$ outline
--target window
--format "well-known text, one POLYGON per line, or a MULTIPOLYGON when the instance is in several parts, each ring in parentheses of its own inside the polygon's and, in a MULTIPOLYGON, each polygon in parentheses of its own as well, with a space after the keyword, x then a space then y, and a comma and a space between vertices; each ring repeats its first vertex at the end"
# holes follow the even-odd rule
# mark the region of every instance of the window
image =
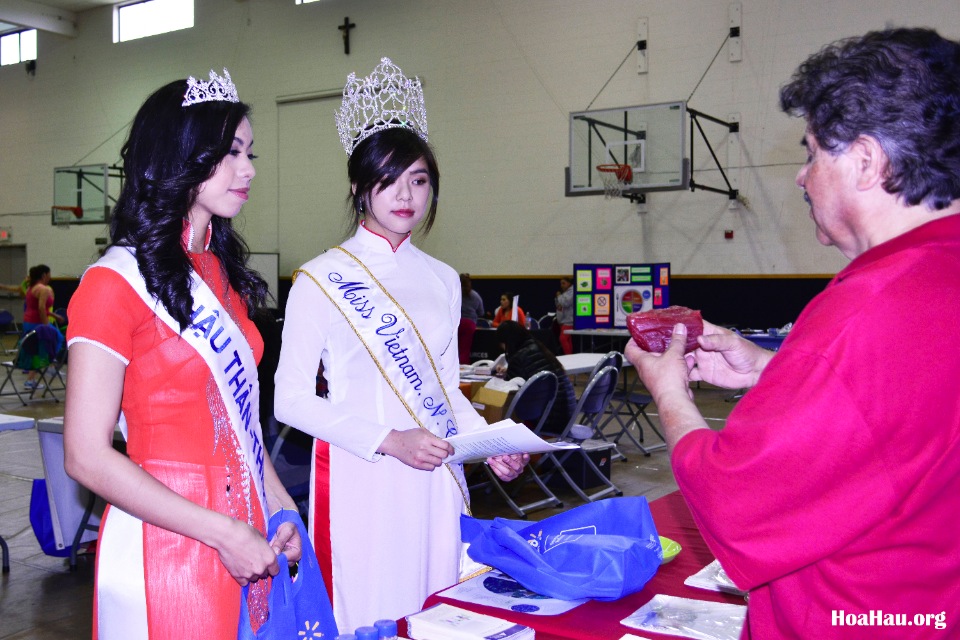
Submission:
POLYGON ((28 30, 7 34, 0 36, 0 65, 9 65, 30 60, 36 60, 37 56, 37 34, 36 30, 28 30))
POLYGON ((122 42, 194 27, 194 0, 145 0, 145 1, 114 7, 114 42, 122 42))

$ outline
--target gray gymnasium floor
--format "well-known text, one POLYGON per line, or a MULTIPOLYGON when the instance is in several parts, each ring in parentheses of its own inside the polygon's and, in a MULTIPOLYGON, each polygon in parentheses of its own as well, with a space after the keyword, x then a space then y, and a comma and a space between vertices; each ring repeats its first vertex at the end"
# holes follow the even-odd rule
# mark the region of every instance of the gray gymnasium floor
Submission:
MULTIPOLYGON (((47 556, 40 549, 29 522, 29 506, 32 480, 43 476, 37 430, 0 431, 0 533, 10 546, 11 572, 0 577, 0 640, 26 639, 43 640, 60 640, 90 637, 92 614, 93 555, 80 556, 77 572, 70 572, 67 559, 47 556)), ((612 479, 628 496, 643 495, 652 500, 676 489, 666 452, 662 450, 646 458, 633 446, 622 446, 626 459, 612 462, 612 479)), ((697 403, 713 427, 720 428, 733 405, 729 402, 730 392, 704 386, 695 390, 697 403)), ((62 415, 64 403, 48 400, 34 401, 24 408, 16 397, 2 396, 0 400, 0 413, 40 419, 62 415)), ((516 517, 495 493, 479 490, 471 493, 474 515, 484 518, 499 516, 511 518, 516 517)), ((572 491, 557 492, 567 509, 582 504, 572 491)), ((545 509, 531 514, 531 519, 540 520, 561 510, 545 509)), ((646 442, 651 442, 656 437, 647 431, 646 442)), ((653 420, 657 420, 654 407, 650 407, 653 420)))

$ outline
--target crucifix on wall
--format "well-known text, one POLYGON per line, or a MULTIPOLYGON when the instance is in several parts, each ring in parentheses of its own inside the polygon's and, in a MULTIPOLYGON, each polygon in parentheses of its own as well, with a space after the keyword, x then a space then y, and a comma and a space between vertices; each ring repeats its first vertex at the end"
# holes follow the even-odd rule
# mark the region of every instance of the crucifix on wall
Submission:
POLYGON ((349 17, 345 17, 343 25, 338 26, 338 29, 342 31, 342 35, 344 43, 344 51, 348 56, 350 52, 350 30, 357 26, 349 21, 349 17))

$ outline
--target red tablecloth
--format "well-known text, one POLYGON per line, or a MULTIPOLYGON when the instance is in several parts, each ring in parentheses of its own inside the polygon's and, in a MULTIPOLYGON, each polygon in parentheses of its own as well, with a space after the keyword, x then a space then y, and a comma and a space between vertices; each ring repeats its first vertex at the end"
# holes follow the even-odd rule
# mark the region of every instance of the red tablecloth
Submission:
MULTIPOLYGON (((703 540, 680 492, 676 491, 650 503, 651 511, 659 534, 680 543, 682 550, 673 561, 662 566, 641 591, 612 602, 590 601, 564 614, 555 616, 536 616, 473 604, 434 595, 427 599, 424 608, 443 602, 520 623, 535 629, 537 640, 617 640, 627 633, 633 632, 644 637, 668 639, 677 637, 636 631, 619 623, 650 600, 655 594, 665 594, 695 599, 744 604, 744 598, 686 586, 683 581, 710 563, 715 559, 703 540)), ((401 621, 401 635, 406 632, 405 622, 401 621)))

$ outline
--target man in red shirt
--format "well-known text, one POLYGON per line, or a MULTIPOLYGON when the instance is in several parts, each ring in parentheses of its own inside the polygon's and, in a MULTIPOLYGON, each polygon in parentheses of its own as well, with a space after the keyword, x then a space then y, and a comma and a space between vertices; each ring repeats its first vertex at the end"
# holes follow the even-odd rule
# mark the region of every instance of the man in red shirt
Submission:
POLYGON ((731 332, 705 322, 698 350, 684 357, 685 328, 677 324, 670 348, 662 356, 643 352, 632 342, 626 351, 656 401, 677 481, 706 541, 734 582, 750 593, 744 639, 906 638, 955 637, 960 633, 960 540, 955 531, 960 502, 960 354, 954 342, 960 310, 960 45, 926 29, 899 29, 872 33, 830 45, 807 60, 780 93, 781 108, 808 121, 803 143, 808 157, 797 177, 821 243, 834 246, 852 261, 803 311, 777 354, 765 351, 731 332), (720 432, 709 429, 691 399, 688 382, 700 380, 728 388, 750 387, 720 432))

